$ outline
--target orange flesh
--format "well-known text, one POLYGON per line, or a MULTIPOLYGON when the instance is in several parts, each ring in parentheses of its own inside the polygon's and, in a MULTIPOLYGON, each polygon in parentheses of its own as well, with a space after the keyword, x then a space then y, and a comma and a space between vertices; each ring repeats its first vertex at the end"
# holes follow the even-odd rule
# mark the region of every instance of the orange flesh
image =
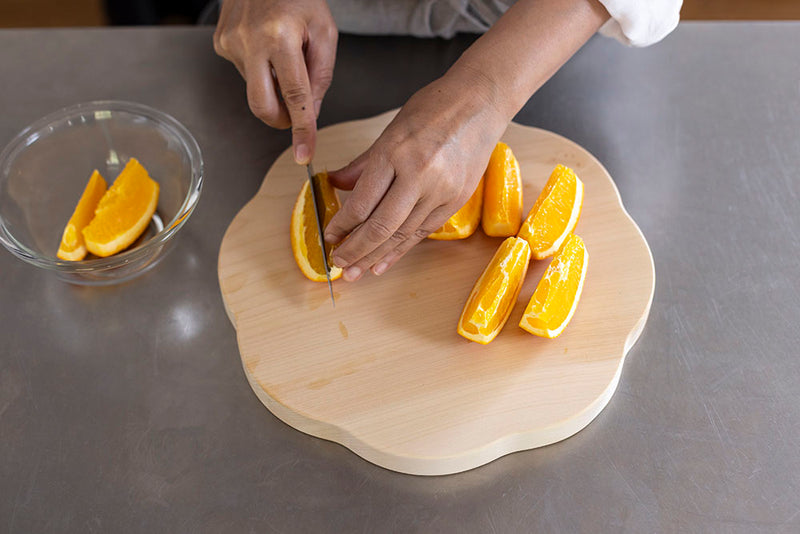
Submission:
POLYGON ((583 187, 582 183, 571 169, 562 165, 557 165, 519 231, 518 236, 526 239, 531 247, 533 259, 542 259, 550 256, 555 253, 577 224, 582 204, 583 194, 583 187))
POLYGON ((500 331, 508 319, 517 299, 528 268, 530 256, 530 248, 525 240, 510 236, 500 246, 492 259, 474 286, 464 307, 457 328, 458 333, 469 340, 484 344, 489 343, 500 331))
POLYGON ((485 178, 482 177, 475 190, 471 196, 461 209, 448 219, 441 228, 428 236, 430 239, 439 240, 448 240, 463 239, 468 237, 474 233, 480 222, 482 205, 484 201, 484 188, 485 178))
MULTIPOLYGON (((291 230, 291 241, 295 259, 303 274, 312 281, 326 281, 324 264, 322 258, 319 236, 315 213, 313 198, 310 183, 306 181, 298 196, 292 215, 291 230)), ((329 182, 326 173, 321 173, 320 186, 325 207, 325 212, 323 216, 323 229, 327 225, 339 209, 340 204, 334 188, 329 182)), ((331 268, 331 280, 341 277, 342 269, 332 266, 331 259, 331 253, 334 247, 325 247, 330 249, 327 253, 328 264, 331 268)))
POLYGON ((523 201, 522 184, 519 164, 510 148, 504 143, 500 142, 496 146, 491 155, 485 175, 486 180, 481 222, 485 235, 504 237, 516 235, 519 230, 522 220, 522 209, 523 201))
MULTIPOLYGON (((309 257, 309 262, 312 268, 315 271, 324 275, 325 271, 325 267, 320 252, 319 235, 314 206, 314 201, 310 186, 306 191, 306 195, 304 207, 303 219, 306 223, 304 231, 304 239, 308 249, 312 251, 309 257)), ((333 189, 327 180, 321 180, 320 183, 323 194, 323 198, 325 205, 322 224, 325 228, 339 208, 338 202, 333 194, 333 189)), ((330 265, 331 259, 329 254, 328 261, 330 265)))
POLYGON ((553 338, 559 336, 573 316, 582 292, 588 263, 588 255, 583 240, 573 233, 554 257, 541 279, 528 304, 519 325, 528 332, 542 337, 553 338))
POLYGON ((113 184, 100 200, 93 219, 83 231, 87 249, 94 254, 101 257, 109 256, 123 250, 131 245, 146 229, 156 209, 159 193, 159 184, 150 178, 146 170, 135 158, 131 158, 113 184))

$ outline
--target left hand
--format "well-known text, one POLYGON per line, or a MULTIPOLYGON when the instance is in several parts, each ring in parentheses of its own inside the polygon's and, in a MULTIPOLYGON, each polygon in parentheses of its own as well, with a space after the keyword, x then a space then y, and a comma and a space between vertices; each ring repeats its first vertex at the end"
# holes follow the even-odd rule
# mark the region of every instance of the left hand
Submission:
POLYGON ((326 228, 325 240, 335 244, 350 236, 333 252, 333 264, 344 268, 344 280, 357 281, 370 267, 375 275, 381 275, 416 244, 436 230, 467 201, 473 192, 485 169, 492 150, 511 119, 498 106, 496 89, 478 73, 452 69, 447 74, 414 94, 373 145, 346 167, 328 174, 334 187, 354 191, 326 228))

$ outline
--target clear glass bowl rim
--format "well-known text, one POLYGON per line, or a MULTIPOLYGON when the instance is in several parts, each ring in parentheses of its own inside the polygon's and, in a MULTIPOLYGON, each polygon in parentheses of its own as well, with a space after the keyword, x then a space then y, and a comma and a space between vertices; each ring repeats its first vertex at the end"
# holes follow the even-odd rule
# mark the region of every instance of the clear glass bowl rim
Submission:
POLYGON ((110 257, 79 261, 67 261, 41 255, 22 244, 9 231, 0 213, 0 242, 17 257, 32 264, 48 269, 69 273, 79 273, 103 270, 130 263, 148 255, 151 251, 167 242, 183 225, 191 214, 198 202, 203 183, 203 162, 199 145, 188 129, 172 116, 146 105, 134 102, 113 100, 101 100, 72 105, 49 114, 37 120, 18 133, 6 146, 0 154, 0 181, 8 179, 9 165, 20 151, 37 140, 41 131, 47 128, 53 123, 63 121, 75 116, 102 111, 125 112, 146 117, 159 123, 171 132, 178 139, 188 155, 191 166, 191 174, 188 192, 175 217, 164 225, 163 229, 145 243, 133 249, 119 253, 110 257))

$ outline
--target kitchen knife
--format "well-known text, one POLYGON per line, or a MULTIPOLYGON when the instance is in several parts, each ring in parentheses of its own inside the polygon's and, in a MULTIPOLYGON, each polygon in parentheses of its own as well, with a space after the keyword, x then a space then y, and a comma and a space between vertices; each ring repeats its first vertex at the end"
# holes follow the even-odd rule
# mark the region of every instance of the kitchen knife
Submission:
POLYGON ((335 307, 335 303, 330 272, 330 266, 328 262, 328 254, 329 250, 325 243, 323 233, 324 229, 323 224, 326 211, 320 183, 320 178, 315 173, 310 162, 306 167, 312 195, 312 200, 314 204, 314 209, 320 244, 322 252, 322 258, 333 307, 335 307))

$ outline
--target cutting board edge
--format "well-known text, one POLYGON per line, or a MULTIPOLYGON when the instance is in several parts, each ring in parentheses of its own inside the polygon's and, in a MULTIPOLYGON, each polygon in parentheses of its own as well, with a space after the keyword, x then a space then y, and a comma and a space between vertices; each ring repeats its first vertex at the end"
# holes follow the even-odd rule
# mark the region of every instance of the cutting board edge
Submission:
MULTIPOLYGON (((507 435, 483 446, 455 455, 444 457, 431 456, 427 457, 396 455, 377 449, 338 426, 305 416, 287 407, 267 393, 253 377, 242 359, 242 366, 249 385, 260 402, 276 417, 287 425, 308 435, 341 445, 369 462, 386 469, 400 473, 421 476, 440 476, 460 473, 480 467, 509 454, 542 447, 567 439, 587 427, 606 407, 616 391, 627 354, 622 356, 611 381, 595 400, 573 416, 557 424, 525 432, 507 435)), ((641 332, 641 328, 629 346, 633 347, 641 332)))

